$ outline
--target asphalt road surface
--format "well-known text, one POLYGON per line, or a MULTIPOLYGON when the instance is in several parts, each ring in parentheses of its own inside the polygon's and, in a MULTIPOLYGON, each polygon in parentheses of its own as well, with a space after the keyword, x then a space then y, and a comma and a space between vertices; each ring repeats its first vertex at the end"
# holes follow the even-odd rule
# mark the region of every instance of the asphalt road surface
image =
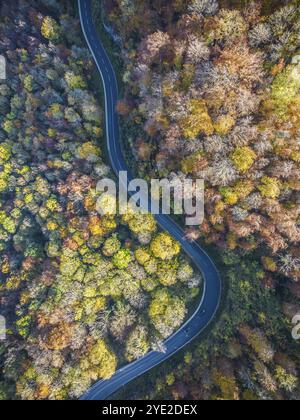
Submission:
MULTIPOLYGON (((98 382, 79 399, 84 400, 105 400, 123 386, 169 358, 185 346, 207 328, 214 318, 219 307, 221 296, 221 280, 220 275, 214 263, 206 253, 197 243, 186 241, 184 232, 168 215, 157 215, 156 219, 160 227, 171 234, 175 239, 181 243, 182 248, 202 273, 204 280, 204 290, 201 302, 193 315, 178 331, 165 341, 166 353, 152 351, 138 360, 129 364, 117 371, 111 379, 98 382)), ((100 40, 92 19, 91 0, 78 0, 81 24, 84 35, 102 79, 105 93, 105 114, 107 147, 113 171, 117 174, 121 171, 127 171, 129 182, 132 177, 123 156, 119 136, 118 116, 116 112, 116 106, 118 99, 118 86, 114 70, 106 52, 100 40)))

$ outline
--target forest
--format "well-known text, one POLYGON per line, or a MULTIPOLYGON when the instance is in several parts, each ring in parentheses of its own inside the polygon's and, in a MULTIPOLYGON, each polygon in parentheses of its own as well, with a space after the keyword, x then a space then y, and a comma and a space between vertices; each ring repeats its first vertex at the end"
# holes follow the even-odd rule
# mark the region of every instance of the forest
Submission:
MULTIPOLYGON (((292 338, 293 319, 300 310, 300 0, 92 0, 95 22, 116 66, 121 93, 117 108, 123 145, 132 170, 141 178, 205 179, 205 221, 200 227, 186 228, 186 240, 199 242, 217 263, 224 286, 223 299, 218 316, 208 331, 167 362, 127 386, 117 395, 125 399, 216 400, 300 400, 300 342, 292 338)), ((97 380, 110 378, 118 368, 141 357, 151 349, 163 352, 165 339, 179 328, 202 296, 203 279, 172 237, 159 229, 152 215, 148 214, 100 215, 97 211, 97 181, 107 177, 114 178, 105 148, 103 95, 99 88, 100 80, 82 34, 75 1, 67 0, 13 0, 0 3, 0 53, 7 61, 7 79, 0 81, 0 315, 6 319, 6 339, 0 342, 0 400, 56 400, 77 399, 97 380)))
POLYGON ((7 60, 7 79, 0 82, 0 290, 1 315, 6 319, 7 339, 0 342, 0 399, 48 400, 77 399, 97 380, 110 378, 117 368, 144 355, 152 348, 163 352, 163 341, 182 324, 201 289, 202 279, 182 253, 179 244, 167 234, 159 231, 152 215, 134 214, 130 210, 123 216, 100 216, 96 210, 98 181, 113 174, 104 159, 103 124, 103 109, 93 93, 94 79, 94 67, 81 35, 81 29, 73 3, 19 0, 1 4, 0 35, 0 52, 7 60))
POLYGON ((299 399, 299 343, 291 338, 293 317, 300 312, 299 294, 300 266, 299 238, 300 144, 299 139, 300 119, 300 14, 299 1, 248 1, 212 0, 144 1, 104 0, 102 10, 94 0, 94 14, 100 25, 103 19, 123 61, 122 75, 123 93, 118 106, 124 142, 135 158, 135 170, 144 178, 167 177, 171 179, 199 178, 205 180, 205 222, 198 228, 186 228, 187 239, 205 244, 218 259, 227 289, 222 312, 212 331, 189 347, 175 361, 171 361, 122 393, 126 398, 217 399, 299 399))

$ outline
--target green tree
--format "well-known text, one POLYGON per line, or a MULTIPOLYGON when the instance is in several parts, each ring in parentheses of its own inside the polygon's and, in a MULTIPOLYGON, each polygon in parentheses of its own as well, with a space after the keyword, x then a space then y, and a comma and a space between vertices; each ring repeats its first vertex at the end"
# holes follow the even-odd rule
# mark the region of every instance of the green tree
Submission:
POLYGON ((119 269, 126 269, 131 261, 132 261, 132 256, 130 251, 126 249, 121 249, 113 256, 112 261, 115 266, 119 269))
POLYGON ((110 257, 114 255, 119 251, 121 247, 121 243, 118 239, 117 235, 113 235, 113 236, 107 239, 104 244, 102 251, 105 256, 110 257))
POLYGON ((288 392, 292 392, 297 386, 298 382, 298 378, 295 376, 286 372, 286 370, 280 366, 279 365, 276 369, 275 377, 278 383, 281 388, 288 392))
POLYGON ((65 75, 65 80, 69 88, 73 90, 76 89, 85 89, 86 87, 86 83, 81 75, 77 75, 73 72, 71 71, 67 71, 65 75))

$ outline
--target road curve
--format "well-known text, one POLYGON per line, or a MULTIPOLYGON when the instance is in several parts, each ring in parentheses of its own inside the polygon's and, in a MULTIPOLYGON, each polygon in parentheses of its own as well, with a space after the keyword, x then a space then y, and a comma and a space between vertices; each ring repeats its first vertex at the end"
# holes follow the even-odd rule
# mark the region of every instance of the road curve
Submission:
MULTIPOLYGON (((156 218, 158 224, 163 230, 167 231, 179 242, 186 253, 202 273, 204 280, 204 290, 201 302, 193 315, 178 331, 165 341, 166 353, 160 353, 153 351, 136 361, 127 365, 116 372, 112 379, 99 381, 79 399, 84 400, 104 400, 126 384, 171 357, 195 338, 211 323, 215 316, 220 303, 222 286, 220 275, 214 263, 202 248, 195 242, 191 243, 185 240, 184 231, 168 216, 159 214, 156 218)), ((133 178, 123 156, 120 143, 118 117, 116 110, 116 106, 118 99, 118 86, 114 70, 107 54, 98 36, 92 17, 91 0, 78 0, 78 4, 81 24, 86 41, 95 61, 103 82, 105 97, 105 113, 107 148, 113 170, 117 174, 121 171, 128 171, 128 181, 133 178)))

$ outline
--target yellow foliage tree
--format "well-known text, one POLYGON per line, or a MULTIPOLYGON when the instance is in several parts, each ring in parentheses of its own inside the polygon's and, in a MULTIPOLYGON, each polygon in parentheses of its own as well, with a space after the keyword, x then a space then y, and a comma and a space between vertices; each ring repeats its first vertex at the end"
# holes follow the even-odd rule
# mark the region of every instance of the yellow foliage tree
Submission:
POLYGON ((52 41, 58 41, 60 37, 60 28, 56 21, 52 18, 48 16, 43 19, 43 20, 41 28, 41 32, 44 37, 52 41))
POLYGON ((85 359, 81 360, 80 364, 80 368, 84 371, 88 373, 89 377, 93 380, 104 379, 108 379, 115 373, 117 365, 117 359, 114 353, 111 351, 103 340, 99 340, 91 349, 85 359))
POLYGON ((267 176, 266 176, 261 179, 261 184, 257 187, 260 191, 262 196, 269 198, 275 199, 279 197, 280 193, 280 181, 275 178, 271 178, 267 176))
POLYGON ((179 243, 174 240, 169 234, 165 233, 161 233, 155 237, 151 243, 150 247, 152 252, 155 257, 164 260, 169 260, 180 253, 180 247, 179 243))
POLYGON ((192 99, 188 105, 189 111, 189 115, 181 120, 180 126, 183 131, 185 137, 189 139, 195 138, 202 133, 209 135, 213 135, 214 131, 213 123, 208 111, 205 101, 198 99, 192 99))
POLYGON ((228 114, 229 115, 220 116, 217 120, 214 125, 214 127, 217 133, 222 136, 225 136, 231 131, 235 124, 235 120, 232 116, 228 114))
POLYGON ((83 159, 85 159, 91 162, 95 162, 100 159, 98 158, 101 156, 101 152, 98 146, 96 145, 92 142, 87 142, 85 143, 79 147, 78 153, 80 158, 83 159))
POLYGON ((246 146, 247 147, 239 147, 235 149, 231 156, 231 159, 234 165, 240 172, 245 173, 251 168, 256 158, 256 153, 250 148, 246 146))

